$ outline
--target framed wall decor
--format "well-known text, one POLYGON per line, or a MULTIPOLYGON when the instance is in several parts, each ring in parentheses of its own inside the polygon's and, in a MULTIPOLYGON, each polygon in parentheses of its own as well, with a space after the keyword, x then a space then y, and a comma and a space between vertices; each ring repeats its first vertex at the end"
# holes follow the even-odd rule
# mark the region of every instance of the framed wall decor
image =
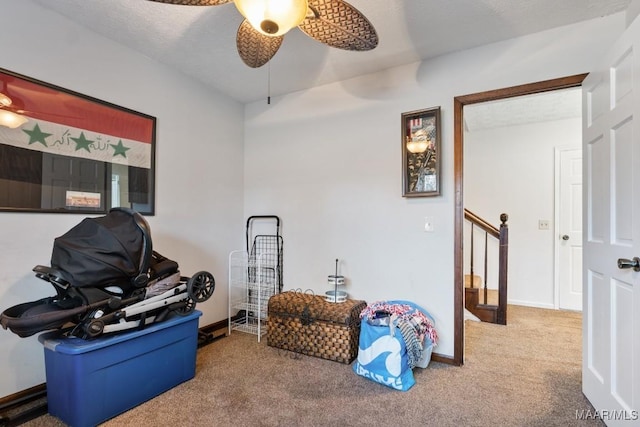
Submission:
POLYGON ((402 130, 402 173, 403 197, 417 197, 436 196, 440 195, 440 107, 412 111, 401 114, 402 130))
POLYGON ((156 118, 0 68, 0 211, 68 213, 104 213, 114 207, 128 207, 147 215, 154 215, 155 151, 156 118))

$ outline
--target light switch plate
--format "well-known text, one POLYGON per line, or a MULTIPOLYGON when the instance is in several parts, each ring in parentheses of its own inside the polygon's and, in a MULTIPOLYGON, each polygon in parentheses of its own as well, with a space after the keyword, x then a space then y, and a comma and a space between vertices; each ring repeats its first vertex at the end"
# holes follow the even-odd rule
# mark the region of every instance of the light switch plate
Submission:
POLYGON ((434 228, 433 217, 427 216, 429 217, 425 217, 424 226, 424 231, 427 232, 433 232, 434 230, 434 228))

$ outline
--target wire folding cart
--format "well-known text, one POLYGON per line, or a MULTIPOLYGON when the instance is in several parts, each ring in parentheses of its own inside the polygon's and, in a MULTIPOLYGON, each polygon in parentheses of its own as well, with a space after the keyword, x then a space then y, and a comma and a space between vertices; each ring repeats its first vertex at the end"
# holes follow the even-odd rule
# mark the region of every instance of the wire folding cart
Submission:
POLYGON ((248 218, 246 228, 246 250, 231 251, 229 258, 229 335, 233 329, 257 335, 258 341, 266 332, 267 306, 270 297, 282 291, 283 240, 280 231, 280 218, 271 214, 264 216, 252 216, 248 218), (254 222, 260 222, 264 231, 265 224, 275 227, 275 234, 254 233, 254 222))
MULTIPOLYGON (((275 284, 277 288, 276 293, 282 292, 282 268, 283 246, 283 240, 280 234, 280 220, 278 216, 270 215, 252 216, 247 219, 246 230, 246 246, 250 261, 256 263, 260 258, 262 266, 266 269, 258 274, 265 274, 267 280, 275 284), (266 220, 275 222, 275 234, 255 234, 251 240, 253 222, 261 220, 266 220)), ((249 276, 255 278, 255 276, 249 276)))

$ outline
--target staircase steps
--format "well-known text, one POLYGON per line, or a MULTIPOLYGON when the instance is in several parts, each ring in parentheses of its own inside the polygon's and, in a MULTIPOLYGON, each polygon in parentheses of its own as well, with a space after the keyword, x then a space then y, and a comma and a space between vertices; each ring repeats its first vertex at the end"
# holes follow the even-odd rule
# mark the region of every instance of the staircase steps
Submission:
POLYGON ((486 289, 487 298, 486 304, 484 300, 485 291, 482 287, 482 279, 478 276, 465 275, 465 308, 481 320, 485 322, 498 323, 498 290, 494 289, 486 289))
POLYGON ((469 230, 464 230, 465 238, 469 238, 470 250, 466 257, 469 261, 469 275, 463 275, 465 308, 469 312, 484 321, 503 325, 507 325, 507 278, 508 256, 508 215, 504 213, 500 215, 500 228, 493 226, 490 222, 475 214, 464 207, 464 215, 465 225, 469 224, 469 230), (497 280, 492 277, 490 281, 487 280, 489 253, 489 238, 498 246, 493 245, 491 259, 497 261, 497 280), (474 275, 474 261, 476 257, 481 262, 484 278, 474 275), (477 251, 474 245, 474 235, 481 240, 477 251), (500 291, 485 289, 487 283, 491 283, 500 291))
POLYGON ((466 275, 464 276, 465 288, 475 288, 480 289, 482 286, 482 280, 480 276, 476 275, 470 276, 472 275, 466 275), (472 286, 472 282, 473 280, 473 284, 472 286))

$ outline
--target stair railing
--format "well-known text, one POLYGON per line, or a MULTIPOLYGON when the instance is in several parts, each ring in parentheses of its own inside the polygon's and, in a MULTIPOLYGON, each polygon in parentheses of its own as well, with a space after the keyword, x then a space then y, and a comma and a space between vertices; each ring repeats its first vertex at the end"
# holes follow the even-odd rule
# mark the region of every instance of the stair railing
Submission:
POLYGON ((507 226, 508 215, 504 213, 500 215, 501 225, 497 228, 484 219, 465 208, 464 213, 465 219, 469 221, 471 225, 470 246, 471 253, 470 260, 470 287, 474 289, 474 227, 478 227, 484 231, 484 269, 483 300, 481 304, 488 310, 495 308, 495 316, 480 316, 483 320, 488 319, 495 323, 506 325, 507 307, 507 274, 508 252, 508 224, 507 226), (498 307, 487 304, 488 294, 488 245, 489 235, 493 238, 497 239, 499 245, 498 254, 498 307))

